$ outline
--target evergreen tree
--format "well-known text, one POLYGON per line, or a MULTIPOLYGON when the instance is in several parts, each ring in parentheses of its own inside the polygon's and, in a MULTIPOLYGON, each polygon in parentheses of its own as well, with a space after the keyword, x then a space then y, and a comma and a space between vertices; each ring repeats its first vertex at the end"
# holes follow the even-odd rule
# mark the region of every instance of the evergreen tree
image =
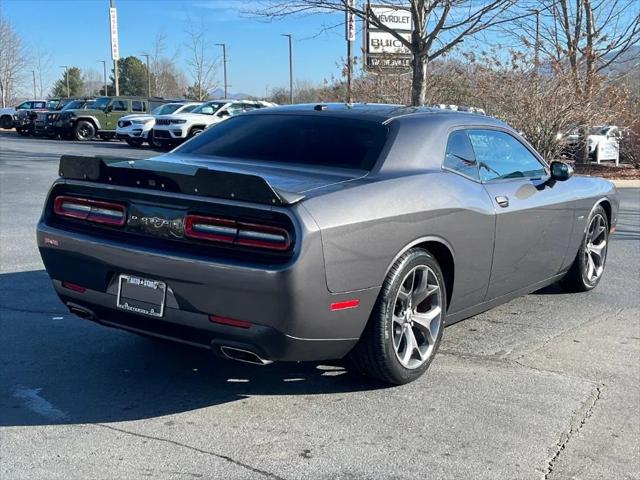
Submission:
POLYGON ((70 67, 67 71, 63 72, 62 77, 54 83, 52 91, 52 96, 57 98, 76 97, 82 96, 84 91, 84 83, 81 70, 77 67, 70 67), (69 88, 67 92, 67 74, 68 76, 68 84, 69 88))
MULTIPOLYGON (((118 59, 119 89, 119 94, 129 96, 146 96, 148 87, 148 73, 146 65, 138 58, 134 56, 118 59)), ((111 81, 109 88, 110 95, 115 95, 114 75, 112 70, 111 81)))

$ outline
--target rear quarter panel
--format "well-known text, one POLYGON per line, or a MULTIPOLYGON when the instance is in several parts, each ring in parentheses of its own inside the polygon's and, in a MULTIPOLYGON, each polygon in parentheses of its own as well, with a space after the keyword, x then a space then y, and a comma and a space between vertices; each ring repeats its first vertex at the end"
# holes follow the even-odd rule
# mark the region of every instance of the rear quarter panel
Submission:
POLYGON ((481 302, 486 292, 492 260, 495 222, 493 205, 482 186, 454 173, 439 171, 413 174, 369 182, 309 199, 303 203, 320 227, 326 268, 327 287, 332 292, 352 291, 380 286, 396 258, 413 245, 432 240, 440 242, 448 246, 454 258, 455 265, 454 286, 449 311, 454 312, 481 302))

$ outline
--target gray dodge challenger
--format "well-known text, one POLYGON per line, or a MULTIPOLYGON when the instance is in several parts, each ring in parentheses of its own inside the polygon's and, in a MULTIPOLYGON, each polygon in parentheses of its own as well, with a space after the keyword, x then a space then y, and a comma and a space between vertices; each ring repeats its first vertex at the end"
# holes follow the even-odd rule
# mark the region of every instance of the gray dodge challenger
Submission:
POLYGON ((478 114, 392 105, 322 104, 270 108, 239 115, 214 126, 170 153, 148 160, 62 156, 58 180, 51 187, 37 230, 38 249, 59 296, 73 314, 105 325, 208 349, 223 357, 262 365, 274 361, 318 361, 346 357, 354 369, 384 382, 402 385, 424 374, 439 347, 445 326, 558 281, 571 291, 588 291, 602 279, 610 234, 614 231, 619 203, 615 188, 608 180, 574 175, 570 166, 557 160, 548 164, 515 130, 495 119, 478 114))

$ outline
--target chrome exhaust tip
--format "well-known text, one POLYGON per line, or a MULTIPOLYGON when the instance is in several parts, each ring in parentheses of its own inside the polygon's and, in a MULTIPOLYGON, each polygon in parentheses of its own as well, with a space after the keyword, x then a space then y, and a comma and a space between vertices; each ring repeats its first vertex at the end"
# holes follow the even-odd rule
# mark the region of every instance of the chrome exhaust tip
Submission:
POLYGON ((81 318, 91 320, 95 320, 97 317, 95 313, 91 310, 82 306, 76 304, 72 302, 67 302, 66 305, 70 312, 71 313, 81 318))
POLYGON ((221 346, 220 351, 223 356, 228 359, 234 360, 257 365, 266 365, 272 363, 272 361, 264 359, 254 352, 247 350, 229 346, 221 346))

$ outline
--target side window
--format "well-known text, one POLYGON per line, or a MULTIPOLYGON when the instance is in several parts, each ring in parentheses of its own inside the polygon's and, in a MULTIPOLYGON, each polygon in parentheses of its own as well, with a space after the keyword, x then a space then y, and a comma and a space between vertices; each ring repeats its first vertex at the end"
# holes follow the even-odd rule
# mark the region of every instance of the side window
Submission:
POLYGON ((451 133, 448 140, 444 163, 444 166, 449 169, 460 173, 464 175, 475 179, 479 178, 478 166, 475 160, 474 151, 466 131, 459 130, 451 133))
POLYGON ((33 104, 32 108, 37 109, 47 108, 46 107, 46 102, 33 102, 33 104))
POLYGON ((489 130, 469 130, 468 135, 474 150, 479 169, 481 181, 488 181, 496 179, 521 178, 541 178, 547 174, 545 168, 531 152, 519 141, 511 135, 504 132, 489 130))
POLYGON ((236 115, 243 112, 243 105, 241 104, 232 104, 227 107, 226 111, 232 116, 236 115))
POLYGON ((128 101, 126 100, 114 100, 112 104, 113 107, 113 111, 127 111, 128 109, 128 101))
POLYGON ((143 101, 135 100, 133 100, 132 103, 132 111, 135 112, 144 112, 145 110, 145 106, 143 101))
POLYGON ((246 112, 259 108, 259 106, 255 104, 247 104, 249 103, 241 105, 243 106, 243 111, 246 112))
POLYGON ((30 109, 32 104, 32 102, 24 102, 17 107, 16 110, 25 109, 30 109))

